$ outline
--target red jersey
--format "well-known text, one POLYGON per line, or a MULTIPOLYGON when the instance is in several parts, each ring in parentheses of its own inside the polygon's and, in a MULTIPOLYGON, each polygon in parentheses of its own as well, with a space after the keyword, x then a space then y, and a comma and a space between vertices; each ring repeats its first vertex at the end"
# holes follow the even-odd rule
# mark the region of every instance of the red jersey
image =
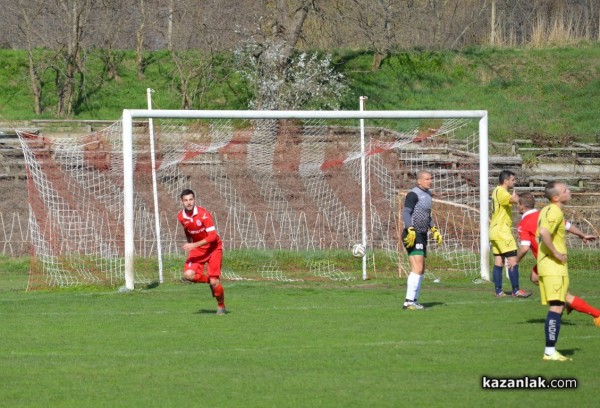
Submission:
POLYGON ((208 244, 194 249, 189 253, 189 257, 195 256, 196 257, 206 255, 217 249, 222 249, 222 242, 216 231, 216 229, 211 214, 205 209, 196 205, 191 217, 182 209, 178 214, 178 219, 183 227, 187 237, 190 237, 192 242, 198 242, 204 239, 209 242, 208 244))
MULTIPOLYGON (((540 211, 533 209, 524 213, 517 227, 521 246, 529 246, 535 258, 537 259, 538 251, 538 243, 536 239, 536 236, 540 211)), ((570 229, 571 223, 565 220, 566 228, 567 232, 570 229)))
POLYGON ((538 249, 538 243, 536 239, 536 235, 538 223, 540 212, 536 209, 531 209, 524 213, 517 227, 520 243, 521 246, 529 246, 532 251, 535 258, 537 259, 538 249))

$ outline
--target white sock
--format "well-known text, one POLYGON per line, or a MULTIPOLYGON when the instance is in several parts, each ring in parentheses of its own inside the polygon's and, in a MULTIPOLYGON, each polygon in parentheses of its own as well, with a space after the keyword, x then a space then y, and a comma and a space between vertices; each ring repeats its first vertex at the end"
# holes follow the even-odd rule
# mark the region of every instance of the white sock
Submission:
POLYGON ((424 275, 425 274, 420 274, 422 275, 418 275, 419 277, 418 283, 414 299, 416 301, 419 297, 421 287, 424 275))
MULTIPOLYGON (((406 299, 409 301, 414 301, 418 288, 420 275, 414 272, 411 272, 408 277, 407 280, 407 286, 406 299)), ((405 306, 408 302, 405 301, 405 306)))
POLYGON ((543 352, 547 355, 551 355, 554 354, 556 350, 555 347, 545 347, 545 351, 543 352))

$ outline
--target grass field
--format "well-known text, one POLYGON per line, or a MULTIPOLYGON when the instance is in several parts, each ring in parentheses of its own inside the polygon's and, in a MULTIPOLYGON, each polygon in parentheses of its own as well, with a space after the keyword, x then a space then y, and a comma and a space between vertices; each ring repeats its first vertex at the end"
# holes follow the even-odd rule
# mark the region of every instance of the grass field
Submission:
MULTIPOLYGON (((464 279, 444 280, 439 284, 425 281, 420 301, 430 308, 419 313, 400 310, 405 291, 405 280, 391 279, 338 283, 316 282, 306 283, 224 282, 229 314, 216 317, 214 301, 205 285, 171 283, 125 294, 106 289, 42 291, 0 290, 0 309, 3 319, 0 341, 0 399, 2 406, 53 407, 167 407, 171 406, 224 407, 271 407, 528 406, 594 406, 598 390, 600 329, 593 326, 591 316, 574 313, 563 318, 558 349, 574 361, 563 363, 542 361, 546 309, 539 304, 539 294, 528 281, 521 285, 535 293, 530 299, 494 298, 491 284, 475 285, 464 279), (579 388, 567 390, 482 390, 482 376, 513 377, 575 378, 579 388)), ((573 272, 571 291, 600 306, 600 275, 573 272)))

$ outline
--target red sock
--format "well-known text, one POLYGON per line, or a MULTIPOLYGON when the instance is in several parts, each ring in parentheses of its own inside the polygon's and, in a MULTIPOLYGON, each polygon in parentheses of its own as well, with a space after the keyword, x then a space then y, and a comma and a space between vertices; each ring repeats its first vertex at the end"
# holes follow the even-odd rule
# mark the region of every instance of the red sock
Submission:
POLYGON ((224 307, 224 290, 221 284, 218 284, 218 285, 212 288, 213 294, 213 295, 216 299, 219 307, 224 307))
POLYGON ((209 282, 209 278, 202 273, 201 272, 197 272, 195 273, 194 282, 199 283, 207 283, 209 282))
POLYGON ((570 304, 571 308, 579 312, 583 313, 588 314, 596 318, 600 315, 600 310, 593 307, 586 302, 582 299, 576 296, 575 295, 573 300, 570 304))

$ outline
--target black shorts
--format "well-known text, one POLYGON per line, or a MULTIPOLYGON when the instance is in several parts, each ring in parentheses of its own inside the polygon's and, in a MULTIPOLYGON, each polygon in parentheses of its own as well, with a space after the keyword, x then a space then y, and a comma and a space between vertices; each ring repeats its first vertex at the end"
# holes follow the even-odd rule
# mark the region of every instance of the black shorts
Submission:
POLYGON ((408 248, 404 242, 404 240, 408 233, 405 228, 402 233, 402 243, 406 249, 409 256, 414 255, 421 255, 426 257, 427 242, 428 236, 427 232, 416 232, 415 245, 409 248, 408 248))
POLYGON ((501 256, 504 258, 516 257, 518 252, 515 250, 511 251, 505 252, 501 254, 494 254, 494 256, 501 256))

